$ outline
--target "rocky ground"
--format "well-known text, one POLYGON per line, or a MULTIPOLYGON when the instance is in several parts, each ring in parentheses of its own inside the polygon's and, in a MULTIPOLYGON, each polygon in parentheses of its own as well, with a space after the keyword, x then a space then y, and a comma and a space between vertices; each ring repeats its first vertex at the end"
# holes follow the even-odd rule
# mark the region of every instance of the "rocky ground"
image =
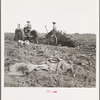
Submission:
POLYGON ((30 45, 23 47, 25 46, 20 47, 17 42, 13 40, 14 36, 14 34, 9 33, 5 33, 5 37, 4 54, 4 73, 5 71, 4 80, 4 86, 7 87, 95 87, 96 85, 96 35, 94 34, 81 34, 83 35, 77 34, 71 34, 71 37, 78 41, 80 45, 80 48, 75 47, 75 48, 64 46, 53 46, 49 45, 39 44, 30 43, 30 45), (73 69, 74 69, 73 73, 66 72, 66 73, 59 74, 55 72, 51 71, 41 70, 37 70, 39 71, 33 70, 29 75, 23 76, 11 76, 6 73, 9 71, 9 66, 10 66, 16 63, 23 62, 28 62, 34 64, 40 64, 41 61, 46 61, 51 55, 56 55, 60 57, 62 59, 66 61, 66 63, 73 64, 73 69))

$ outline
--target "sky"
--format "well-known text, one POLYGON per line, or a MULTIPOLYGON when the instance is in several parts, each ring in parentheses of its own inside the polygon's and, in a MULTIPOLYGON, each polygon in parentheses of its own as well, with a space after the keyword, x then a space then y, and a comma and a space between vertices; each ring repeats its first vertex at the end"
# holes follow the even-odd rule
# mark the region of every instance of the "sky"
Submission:
POLYGON ((14 32, 17 27, 17 24, 20 23, 22 29, 26 23, 27 20, 31 21, 32 27, 32 29, 34 29, 41 33, 46 33, 45 24, 49 32, 52 28, 52 22, 54 21, 56 22, 57 30, 60 30, 65 31, 68 33, 96 33, 98 28, 99 19, 98 8, 99 3, 97 2, 100 0, 2 0, 1 4, 2 22, 2 28, 4 31, 5 32, 14 32))

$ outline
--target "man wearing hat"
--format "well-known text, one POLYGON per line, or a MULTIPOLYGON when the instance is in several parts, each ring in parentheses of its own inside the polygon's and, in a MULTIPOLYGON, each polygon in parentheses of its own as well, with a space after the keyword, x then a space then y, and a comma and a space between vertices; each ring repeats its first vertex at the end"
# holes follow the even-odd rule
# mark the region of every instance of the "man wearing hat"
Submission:
POLYGON ((32 25, 31 27, 30 21, 26 21, 27 23, 24 28, 24 31, 27 36, 28 38, 30 34, 29 34, 31 31, 32 25))
POLYGON ((56 22, 52 22, 53 24, 53 31, 56 31, 56 24, 55 26, 56 22))
POLYGON ((32 25, 31 27, 30 21, 27 21, 27 24, 24 26, 27 27, 30 31, 32 27, 32 25))

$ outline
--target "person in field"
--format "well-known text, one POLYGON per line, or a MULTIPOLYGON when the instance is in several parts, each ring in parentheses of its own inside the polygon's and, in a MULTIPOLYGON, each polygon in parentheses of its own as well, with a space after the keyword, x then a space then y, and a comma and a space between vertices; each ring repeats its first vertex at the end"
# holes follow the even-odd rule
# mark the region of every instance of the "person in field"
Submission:
POLYGON ((56 22, 52 22, 53 24, 53 31, 56 31, 56 22))
POLYGON ((28 30, 31 30, 32 29, 32 25, 31 25, 30 21, 27 21, 27 24, 24 26, 27 27, 28 30))
POLYGON ((25 35, 27 36, 27 40, 30 35, 30 31, 31 33, 32 26, 30 22, 31 21, 27 21, 27 23, 24 28, 25 35))

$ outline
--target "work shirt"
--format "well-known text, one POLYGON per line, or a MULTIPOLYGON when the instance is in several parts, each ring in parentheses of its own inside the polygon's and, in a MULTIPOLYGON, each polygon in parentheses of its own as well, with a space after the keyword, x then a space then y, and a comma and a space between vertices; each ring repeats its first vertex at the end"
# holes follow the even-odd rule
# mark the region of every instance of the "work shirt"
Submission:
POLYGON ((32 28, 32 25, 29 23, 28 23, 24 26, 27 27, 30 29, 32 28))
POLYGON ((56 25, 53 25, 53 30, 56 30, 56 25))

